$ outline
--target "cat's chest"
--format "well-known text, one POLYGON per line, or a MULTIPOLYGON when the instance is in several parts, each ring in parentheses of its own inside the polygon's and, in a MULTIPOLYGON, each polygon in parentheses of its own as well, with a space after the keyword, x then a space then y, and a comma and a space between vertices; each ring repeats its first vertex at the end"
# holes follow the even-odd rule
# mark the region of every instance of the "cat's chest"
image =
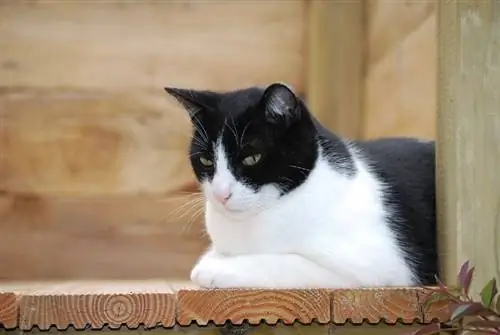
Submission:
POLYGON ((305 226, 300 224, 301 219, 290 216, 262 215, 258 217, 241 220, 233 220, 222 215, 214 211, 207 210, 206 217, 206 227, 214 246, 218 252, 228 255, 265 253, 291 253, 295 252, 307 237, 305 226))

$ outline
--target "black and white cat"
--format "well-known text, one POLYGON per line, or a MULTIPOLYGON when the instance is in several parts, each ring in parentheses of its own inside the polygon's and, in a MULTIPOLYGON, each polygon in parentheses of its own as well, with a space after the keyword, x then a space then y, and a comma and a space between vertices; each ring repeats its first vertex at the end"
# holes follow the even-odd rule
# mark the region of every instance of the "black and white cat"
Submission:
POLYGON ((191 280, 205 288, 341 288, 426 285, 435 283, 438 268, 436 243, 434 143, 407 138, 395 138, 360 142, 344 140, 324 128, 309 111, 305 103, 286 84, 274 83, 265 88, 253 87, 227 92, 204 91, 165 87, 166 91, 180 102, 189 113, 194 129, 190 151, 191 164, 206 199, 205 215, 206 229, 212 243, 210 248, 200 259, 192 271, 191 280))

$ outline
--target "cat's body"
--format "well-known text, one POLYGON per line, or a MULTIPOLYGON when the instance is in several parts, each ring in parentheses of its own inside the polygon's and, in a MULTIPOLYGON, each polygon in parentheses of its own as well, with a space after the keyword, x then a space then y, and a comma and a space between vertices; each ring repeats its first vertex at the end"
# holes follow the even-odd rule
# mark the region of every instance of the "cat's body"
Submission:
POLYGON ((239 287, 283 288, 326 287, 340 288, 376 286, 408 286, 433 283, 437 270, 435 236, 434 143, 408 139, 389 139, 361 142, 346 142, 327 130, 309 113, 305 104, 283 85, 275 84, 265 89, 252 88, 224 94, 168 89, 190 112, 195 128, 195 134, 190 153, 192 165, 206 197, 206 228, 213 245, 201 258, 191 273, 191 279, 201 286, 222 288, 239 287))

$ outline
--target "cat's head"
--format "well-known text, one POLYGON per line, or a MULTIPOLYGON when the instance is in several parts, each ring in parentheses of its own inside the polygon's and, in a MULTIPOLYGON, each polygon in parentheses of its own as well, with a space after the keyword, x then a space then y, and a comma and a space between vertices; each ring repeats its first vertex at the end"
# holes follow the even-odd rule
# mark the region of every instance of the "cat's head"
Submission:
POLYGON ((192 167, 207 199, 220 211, 229 215, 238 216, 254 215, 275 205, 281 197, 294 190, 305 181, 314 165, 318 154, 316 132, 311 115, 303 101, 287 85, 276 83, 264 88, 252 87, 234 91, 224 92, 205 91, 166 87, 166 91, 180 102, 188 113, 194 128, 189 154, 192 167))

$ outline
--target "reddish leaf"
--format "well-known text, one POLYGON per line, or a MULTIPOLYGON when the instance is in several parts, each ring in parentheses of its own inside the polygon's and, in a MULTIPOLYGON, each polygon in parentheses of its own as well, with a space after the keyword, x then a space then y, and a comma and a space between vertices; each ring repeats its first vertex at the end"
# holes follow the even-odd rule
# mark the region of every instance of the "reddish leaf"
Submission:
POLYGON ((493 316, 496 314, 487 308, 486 308, 480 303, 474 302, 476 303, 468 303, 459 305, 454 309, 450 319, 450 322, 465 316, 493 316))
POLYGON ((488 329, 489 328, 493 329, 500 328, 500 320, 474 320, 466 324, 469 327, 486 328, 488 329))
POLYGON ((464 286, 465 278, 467 274, 469 269, 470 261, 467 261, 463 263, 461 267, 457 278, 457 281, 463 289, 464 286))
POLYGON ((465 294, 468 294, 469 292, 470 285, 472 281, 473 275, 475 268, 473 267, 471 267, 467 273, 464 279, 463 285, 462 286, 465 292, 465 294))
POLYGON ((440 332, 441 328, 439 323, 432 323, 428 325, 427 325, 416 330, 405 334, 406 335, 424 335, 435 334, 440 332))

